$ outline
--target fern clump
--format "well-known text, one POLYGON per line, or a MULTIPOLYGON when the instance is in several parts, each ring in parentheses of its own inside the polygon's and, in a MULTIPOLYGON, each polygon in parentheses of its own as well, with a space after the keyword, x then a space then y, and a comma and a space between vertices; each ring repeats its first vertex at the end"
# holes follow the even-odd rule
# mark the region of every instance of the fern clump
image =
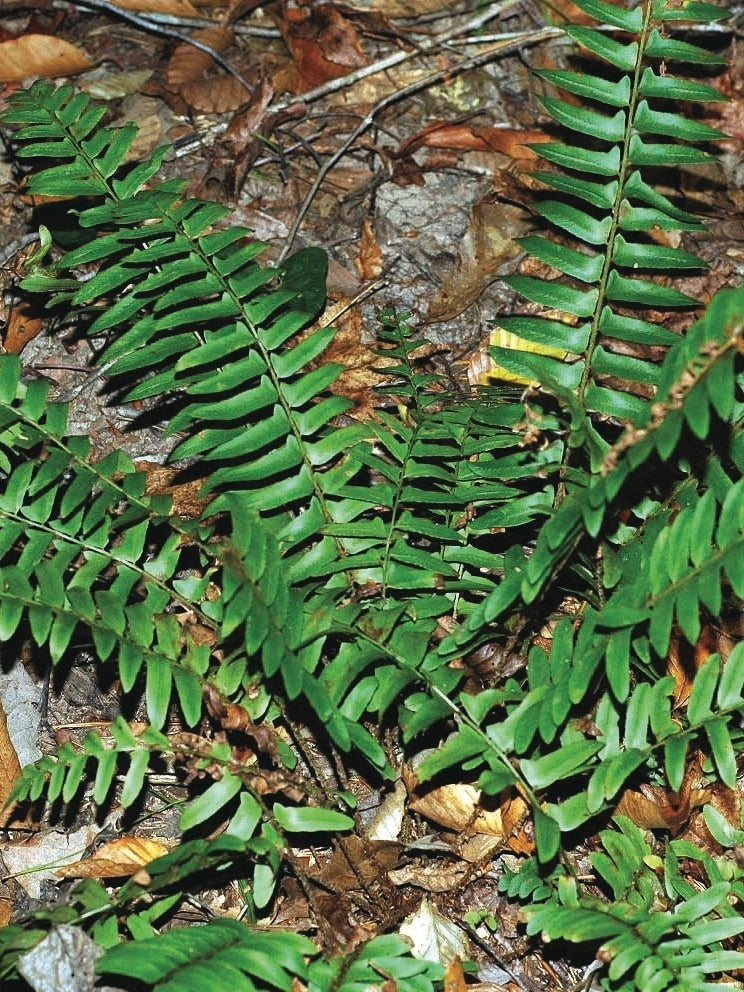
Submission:
MULTIPOLYGON (((409 315, 383 310, 378 346, 389 380, 374 416, 362 424, 333 390, 340 369, 322 361, 334 330, 312 326, 325 301, 325 254, 306 248, 277 268, 260 263, 261 248, 221 205, 188 198, 183 181, 157 181, 164 150, 133 166, 127 158, 136 130, 102 127, 104 110, 71 89, 41 82, 12 96, 4 116, 20 157, 41 164, 26 182, 30 194, 79 198, 75 247, 36 256, 21 286, 78 319, 81 331, 104 340, 101 360, 112 391, 161 410, 173 461, 204 477, 208 504, 200 518, 182 519, 122 453, 96 460, 89 438, 69 436, 65 406, 50 401, 46 385, 25 381, 17 358, 0 355, 0 638, 30 637, 56 664, 83 642, 117 671, 125 694, 144 698, 149 726, 117 721, 25 769, 13 799, 71 803, 87 786, 96 805, 140 803, 154 765, 188 769, 193 786, 181 815, 181 843, 118 888, 82 882, 64 905, 0 932, 0 977, 21 989, 16 958, 57 923, 86 927, 102 949, 101 975, 133 977, 143 988, 357 989, 393 983, 412 992, 431 992, 443 968, 415 959, 402 939, 386 932, 344 949, 266 927, 287 867, 312 891, 293 844, 360 829, 351 791, 316 774, 306 730, 342 764, 347 755, 381 777, 426 746, 416 781, 464 776, 497 801, 519 798, 528 808, 535 853, 503 875, 502 890, 529 905, 526 930, 597 949, 608 989, 710 988, 706 979, 744 966, 727 942, 740 933, 741 874, 735 864, 682 838, 658 841, 615 810, 626 786, 681 789, 697 750, 708 785, 735 788, 744 698, 743 648, 704 659, 683 702, 667 660, 673 641, 697 642, 702 626, 744 597, 744 511, 741 380, 743 292, 723 291, 682 337, 648 314, 696 308, 672 276, 702 264, 689 251, 667 245, 668 232, 697 230, 702 222, 656 185, 660 170, 710 161, 699 145, 718 134, 679 109, 720 98, 710 85, 674 76, 670 65, 716 66, 721 60, 677 34, 679 24, 719 19, 717 7, 652 0, 630 10, 603 0, 576 0, 600 27, 570 26, 566 31, 599 68, 545 70, 542 78, 571 96, 543 100, 567 140, 538 147, 555 170, 537 174, 548 192, 535 207, 553 232, 524 238, 523 247, 547 268, 545 278, 511 276, 512 288, 551 314, 503 317, 501 325, 552 354, 497 350, 497 363, 539 384, 519 399, 486 393, 453 398, 437 375, 421 367, 409 315), (218 918, 194 933, 162 929, 195 884, 239 875, 249 926, 218 918), (572 842, 590 824, 601 828, 588 883, 573 864, 572 842), (709 890, 696 893, 682 866, 693 859, 709 890)), ((709 809, 705 819, 722 852, 740 843, 740 828, 709 809)))

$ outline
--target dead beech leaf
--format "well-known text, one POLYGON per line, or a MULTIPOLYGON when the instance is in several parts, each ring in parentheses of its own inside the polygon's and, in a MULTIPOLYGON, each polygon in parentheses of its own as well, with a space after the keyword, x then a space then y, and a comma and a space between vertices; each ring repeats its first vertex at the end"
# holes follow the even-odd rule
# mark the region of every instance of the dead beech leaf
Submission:
POLYGON ((425 792, 414 792, 411 796, 409 804, 412 809, 435 822, 456 832, 481 833, 503 837, 505 832, 501 809, 497 806, 488 810, 481 805, 481 791, 472 785, 461 783, 454 783, 436 787, 425 792))
POLYGON ((395 158, 409 157, 421 147, 464 150, 490 151, 505 154, 515 159, 534 159, 538 155, 528 145, 549 140, 549 136, 543 131, 530 131, 512 128, 498 128, 465 122, 455 123, 442 121, 433 123, 403 142, 394 154, 395 158))
POLYGON ((176 17, 189 18, 199 17, 199 11, 191 4, 190 0, 111 0, 112 3, 121 9, 171 15, 176 17))
POLYGON ((369 217, 365 217, 362 227, 358 257, 356 263, 360 276, 364 280, 372 280, 380 276, 383 268, 383 255, 377 240, 372 222, 369 217))
POLYGON ((647 783, 641 784, 638 790, 627 789, 623 792, 617 805, 616 812, 626 816, 642 829, 666 829, 676 836, 689 820, 693 810, 707 803, 711 795, 710 788, 694 788, 699 776, 699 769, 694 761, 686 773, 680 790, 676 792, 662 786, 654 786, 647 783))
POLYGON ((472 208, 469 226, 459 245, 457 265, 444 275, 440 288, 431 299, 426 317, 428 324, 453 319, 477 301, 488 284, 497 278, 505 262, 517 256, 520 249, 515 239, 524 235, 527 230, 527 217, 522 210, 509 204, 483 201, 472 208))
POLYGON ((412 953, 417 958, 438 962, 448 967, 455 958, 462 960, 470 957, 470 949, 467 939, 456 923, 442 915, 435 905, 430 902, 425 896, 418 909, 405 919, 399 930, 400 934, 408 938, 413 943, 412 953))
POLYGON ((454 865, 443 866, 435 865, 422 865, 411 864, 389 872, 389 878, 395 886, 410 885, 423 889, 429 892, 450 892, 461 885, 470 868, 467 864, 458 863, 454 865))
POLYGON ((93 64, 85 52, 73 44, 53 36, 42 34, 27 34, 20 37, 0 43, 0 82, 21 82, 33 76, 48 78, 77 74, 91 68, 93 64))
POLYGON ((142 867, 167 853, 169 849, 163 842, 143 838, 123 837, 107 843, 98 848, 92 857, 67 865, 57 870, 57 876, 63 878, 102 878, 128 876, 133 874, 142 867))
MULTIPOLYGON (((200 79, 209 68, 215 63, 210 54, 183 42, 175 48, 164 74, 166 84, 170 89, 179 90, 184 84, 200 79)), ((220 54, 233 42, 234 34, 231 27, 219 26, 194 33, 194 38, 209 46, 220 54)))
POLYGON ((11 308, 3 341, 3 346, 6 353, 18 355, 22 351, 26 344, 40 333, 44 322, 42 317, 38 315, 32 303, 27 300, 22 300, 11 308))
POLYGON ((366 65, 358 34, 353 24, 332 4, 323 3, 316 5, 304 6, 297 9, 284 8, 279 19, 279 27, 299 74, 302 84, 311 87, 317 86, 366 65))
POLYGON ((14 806, 4 809, 6 803, 21 772, 21 766, 16 752, 8 732, 6 717, 0 700, 0 826, 5 826, 13 820, 14 812, 14 806))

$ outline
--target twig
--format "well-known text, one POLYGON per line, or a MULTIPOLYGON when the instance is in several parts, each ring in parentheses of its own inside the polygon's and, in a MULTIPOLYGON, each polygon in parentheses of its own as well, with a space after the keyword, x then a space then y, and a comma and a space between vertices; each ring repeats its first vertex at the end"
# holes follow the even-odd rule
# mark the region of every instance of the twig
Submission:
POLYGON ((207 54, 224 70, 232 76, 242 85, 249 95, 253 97, 253 87, 221 54, 209 45, 169 25, 159 23, 144 15, 134 13, 118 6, 109 0, 68 0, 72 6, 81 6, 101 11, 122 19, 146 31, 177 40, 193 47, 207 54))
POLYGON ((310 103, 338 90, 349 87, 361 80, 377 73, 381 72, 412 58, 427 54, 437 49, 444 43, 465 33, 473 33, 489 21, 499 16, 506 10, 519 4, 522 0, 504 0, 499 4, 492 5, 465 23, 447 30, 418 44, 414 50, 399 51, 343 76, 329 81, 307 92, 277 101, 268 107, 269 112, 278 112, 298 103, 310 103))
POLYGON ((487 50, 464 60, 453 67, 432 74, 382 98, 368 113, 335 153, 322 165, 296 216, 278 260, 278 265, 285 259, 291 249, 308 209, 329 172, 349 150, 363 133, 372 125, 377 115, 388 106, 436 83, 446 76, 453 76, 488 62, 496 55, 510 50, 522 45, 530 45, 540 41, 559 36, 563 33, 561 29, 548 27, 505 39, 487 50))

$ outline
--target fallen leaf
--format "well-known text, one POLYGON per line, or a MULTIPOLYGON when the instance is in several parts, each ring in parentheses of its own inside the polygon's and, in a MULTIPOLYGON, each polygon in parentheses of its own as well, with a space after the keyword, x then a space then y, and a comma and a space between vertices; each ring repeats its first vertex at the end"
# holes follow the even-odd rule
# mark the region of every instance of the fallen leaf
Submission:
POLYGON ((627 789, 622 793, 616 809, 617 813, 627 816, 638 826, 644 829, 666 829, 676 836, 689 820, 693 810, 707 803, 711 795, 710 786, 698 787, 704 781, 700 770, 702 757, 699 755, 690 762, 680 789, 675 791, 662 786, 656 786, 646 783, 641 784, 638 790, 627 789))
POLYGON ((30 898, 37 900, 41 898, 41 888, 43 883, 54 879, 59 868, 80 858, 97 834, 97 828, 92 824, 88 823, 76 831, 65 833, 49 830, 21 843, 4 843, 2 854, 8 875, 14 877, 30 898))
POLYGON ((467 959, 470 955, 468 941, 458 925, 444 917, 434 905, 425 897, 416 911, 406 918, 400 928, 400 934, 409 938, 413 946, 411 952, 416 958, 437 962, 446 966, 456 959, 467 959))
POLYGON ((5 826, 13 820, 15 806, 4 808, 15 784, 21 773, 21 766, 16 752, 8 732, 6 716, 0 700, 0 826, 5 826))
POLYGON ((154 13, 165 14, 183 18, 198 18, 200 14, 196 7, 188 0, 110 0, 114 5, 126 10, 142 11, 149 14, 154 13))
POLYGON ((539 384, 529 377, 507 369, 500 365, 490 352, 490 347, 522 351, 564 359, 568 354, 563 350, 531 342, 497 325, 489 336, 489 349, 479 349, 472 355, 467 367, 468 379, 471 385, 486 385, 495 380, 528 386, 539 384))
POLYGON ((381 274, 383 267, 383 255, 377 240, 371 218, 364 217, 359 245, 359 252, 356 262, 356 266, 361 278, 365 280, 373 280, 381 274))
POLYGON ((170 849, 162 842, 143 838, 123 837, 104 844, 96 850, 93 856, 67 865, 57 870, 56 875, 61 878, 103 878, 129 876, 145 865, 167 853, 170 849))
POLYGON ((344 75, 367 64, 361 46, 360 40, 354 25, 332 4, 322 3, 317 5, 283 9, 278 19, 279 27, 296 67, 303 86, 313 87, 344 75))
POLYGON ((444 866, 427 864, 423 865, 407 865, 389 872, 390 880, 396 885, 412 885, 430 892, 450 892, 461 885, 467 873, 471 870, 468 864, 459 863, 454 865, 444 866))
POLYGON ((73 75, 91 68, 93 64, 85 52, 73 44, 53 36, 42 34, 27 34, 22 36, 0 43, 0 82, 21 82, 33 76, 50 77, 73 75))
POLYGON ((367 837, 372 841, 396 841, 399 837, 403 821, 407 796, 407 791, 402 780, 398 779, 395 784, 393 791, 388 794, 382 802, 372 822, 367 829, 367 837))

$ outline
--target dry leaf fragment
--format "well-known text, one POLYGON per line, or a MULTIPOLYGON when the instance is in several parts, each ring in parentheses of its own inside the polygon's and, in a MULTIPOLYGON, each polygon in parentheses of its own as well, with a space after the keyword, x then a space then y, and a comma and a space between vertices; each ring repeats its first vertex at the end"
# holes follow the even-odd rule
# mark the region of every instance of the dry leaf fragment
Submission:
POLYGON ((190 0, 111 0, 111 2, 122 9, 140 11, 150 14, 154 13, 165 14, 183 18, 199 18, 199 11, 191 4, 190 0))
POLYGON ((37 76, 46 78, 76 74, 91 68, 93 64, 85 52, 76 46, 64 40, 46 34, 28 34, 0 43, 0 82, 21 82, 33 76, 37 76))
POLYGON ((666 829, 676 836, 689 820, 693 810, 707 803, 711 795, 710 787, 698 787, 704 782, 700 770, 701 758, 699 754, 696 759, 690 762, 680 789, 675 791, 662 786, 656 786, 646 783, 641 784, 638 790, 627 789, 622 794, 617 806, 617 812, 628 817, 638 826, 645 829, 666 829))
POLYGON ((456 958, 463 960, 469 957, 468 941, 457 924, 445 918, 434 905, 425 897, 416 911, 406 918, 400 929, 401 935, 408 937, 413 944, 412 953, 415 957, 448 965, 456 958))
POLYGON ((430 865, 407 865, 399 869, 395 869, 389 872, 389 879, 397 886, 408 884, 425 890, 429 892, 451 892, 462 884, 471 867, 467 864, 460 863, 448 866, 430 865))
MULTIPOLYGON (((176 47, 165 71, 165 80, 168 87, 178 91, 184 84, 200 79, 209 68, 213 66, 214 61, 210 54, 189 44, 183 43, 176 47)), ((233 28, 220 26, 194 33, 194 38, 220 53, 230 46, 234 37, 233 28)))
POLYGON ((365 280, 372 280, 380 276, 383 268, 383 255, 376 237, 372 221, 368 216, 363 221, 358 257, 356 266, 361 278, 365 280))
POLYGON ((13 819, 14 807, 12 806, 6 810, 4 807, 21 772, 21 766, 16 752, 8 732, 6 716, 0 700, 0 826, 5 826, 13 819))
POLYGON ((367 64, 361 46, 359 37, 353 24, 332 4, 322 3, 316 6, 304 6, 298 9, 284 9, 279 20, 279 27, 296 66, 303 85, 313 87, 344 75, 367 64))
POLYGON ((409 157, 421 147, 464 150, 490 151, 508 155, 515 159, 534 159, 538 154, 528 146, 531 144, 550 140, 548 135, 542 131, 531 131, 515 128, 500 128, 463 122, 456 123, 441 121, 434 122, 402 143, 391 157, 398 158, 409 157))
POLYGON ((65 866, 57 870, 56 875, 61 878, 103 878, 129 876, 145 865, 167 853, 170 848, 160 841, 131 837, 123 837, 107 843, 98 848, 93 856, 65 866))

